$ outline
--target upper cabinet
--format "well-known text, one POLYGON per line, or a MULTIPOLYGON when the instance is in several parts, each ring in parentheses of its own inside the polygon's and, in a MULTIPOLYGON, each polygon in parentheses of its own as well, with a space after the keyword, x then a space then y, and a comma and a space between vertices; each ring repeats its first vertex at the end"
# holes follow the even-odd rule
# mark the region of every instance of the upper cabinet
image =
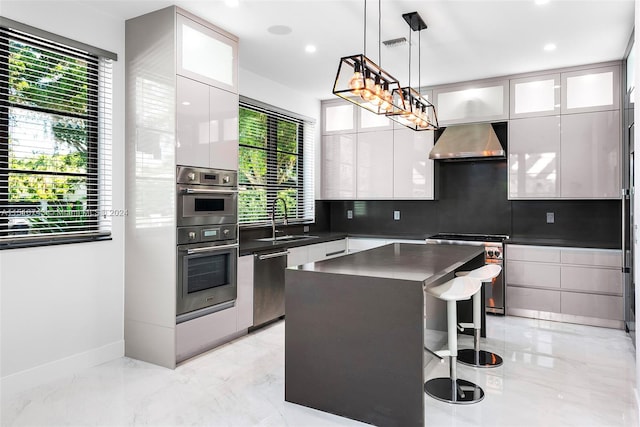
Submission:
POLYGON ((510 80, 510 119, 556 115, 560 113, 560 73, 524 78, 510 80))
POLYGON ((356 106, 349 102, 339 99, 322 102, 322 135, 328 135, 342 133, 354 133, 357 129, 356 106))
POLYGON ((356 173, 356 193, 357 199, 365 200, 374 199, 391 199, 393 196, 393 165, 392 161, 393 157, 393 131, 387 130, 388 131, 359 133, 357 138, 356 173))
POLYGON ((350 134, 343 134, 322 136, 322 167, 321 171, 322 185, 322 199, 343 199, 350 200, 356 198, 356 158, 357 134, 354 133, 350 134))
POLYGON ((509 80, 500 80, 488 82, 480 82, 456 86, 451 86, 433 90, 434 102, 438 115, 439 125, 444 126, 454 124, 478 122, 507 120, 509 115, 509 80))
POLYGON ((597 111, 616 110, 620 109, 620 66, 615 65, 611 66, 586 69, 572 72, 562 73, 562 114, 580 113, 597 111))
POLYGON ((407 129, 396 129, 394 133, 393 146, 393 199, 421 199, 434 200, 434 161, 429 158, 429 154, 434 144, 434 131, 422 131, 418 132, 407 129))
POLYGON ((238 42, 237 38, 216 28, 208 26, 177 13, 177 74, 238 94, 237 72, 238 42))

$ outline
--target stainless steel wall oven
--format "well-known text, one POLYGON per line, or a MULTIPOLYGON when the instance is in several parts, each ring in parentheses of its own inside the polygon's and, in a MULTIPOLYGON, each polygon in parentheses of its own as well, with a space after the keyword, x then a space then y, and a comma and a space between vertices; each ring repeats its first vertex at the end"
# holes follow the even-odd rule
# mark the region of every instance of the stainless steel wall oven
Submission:
POLYGON ((233 306, 237 295, 237 267, 238 247, 237 204, 237 172, 233 171, 186 167, 179 166, 177 172, 177 294, 176 310, 178 323, 233 306))

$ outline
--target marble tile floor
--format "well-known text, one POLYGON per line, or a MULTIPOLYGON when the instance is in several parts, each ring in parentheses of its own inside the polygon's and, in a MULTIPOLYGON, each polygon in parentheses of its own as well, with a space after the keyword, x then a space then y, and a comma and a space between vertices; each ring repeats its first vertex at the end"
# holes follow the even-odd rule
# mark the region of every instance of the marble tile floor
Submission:
MULTIPOLYGON (((174 371, 127 358, 121 358, 13 396, 2 396, 0 426, 296 426, 356 426, 365 424, 284 402, 284 340, 285 322, 282 321, 184 363, 174 371)), ((458 375, 483 387, 487 396, 482 402, 471 405, 451 405, 425 396, 426 426, 523 426, 639 426, 635 394, 635 365, 633 344, 623 331, 512 317, 488 316, 488 337, 482 347, 502 355, 505 361, 502 367, 478 370, 458 364, 458 375)), ((433 361, 427 365, 428 377, 447 376, 448 364, 433 361)), ((471 337, 460 336, 460 348, 471 347, 471 337)))

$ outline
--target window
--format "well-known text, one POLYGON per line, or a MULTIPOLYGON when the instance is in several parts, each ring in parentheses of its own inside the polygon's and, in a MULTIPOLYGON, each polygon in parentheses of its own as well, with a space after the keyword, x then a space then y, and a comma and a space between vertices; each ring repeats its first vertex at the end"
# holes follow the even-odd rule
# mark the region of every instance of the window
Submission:
POLYGON ((276 203, 276 219, 283 218, 284 212, 284 203, 275 201, 278 197, 286 202, 288 221, 309 222, 314 220, 313 167, 313 135, 314 123, 307 119, 296 117, 292 114, 279 111, 273 107, 266 106, 254 101, 243 98, 240 103, 239 122, 239 222, 243 224, 269 221, 274 203, 276 203))
POLYGON ((73 46, 79 43, 60 43, 61 38, 3 18, 0 29, 0 214, 0 247, 47 242, 56 242, 109 236, 111 228, 111 61, 116 55, 102 56, 73 46))

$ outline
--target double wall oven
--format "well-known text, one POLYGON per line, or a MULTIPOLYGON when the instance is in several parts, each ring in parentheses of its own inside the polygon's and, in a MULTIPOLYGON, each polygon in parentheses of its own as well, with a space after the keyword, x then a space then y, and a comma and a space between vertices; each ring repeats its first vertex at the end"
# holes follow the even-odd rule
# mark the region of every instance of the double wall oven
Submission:
POLYGON ((237 220, 237 171, 178 166, 177 171, 177 306, 177 323, 232 307, 236 301, 237 289, 238 229, 237 220))

